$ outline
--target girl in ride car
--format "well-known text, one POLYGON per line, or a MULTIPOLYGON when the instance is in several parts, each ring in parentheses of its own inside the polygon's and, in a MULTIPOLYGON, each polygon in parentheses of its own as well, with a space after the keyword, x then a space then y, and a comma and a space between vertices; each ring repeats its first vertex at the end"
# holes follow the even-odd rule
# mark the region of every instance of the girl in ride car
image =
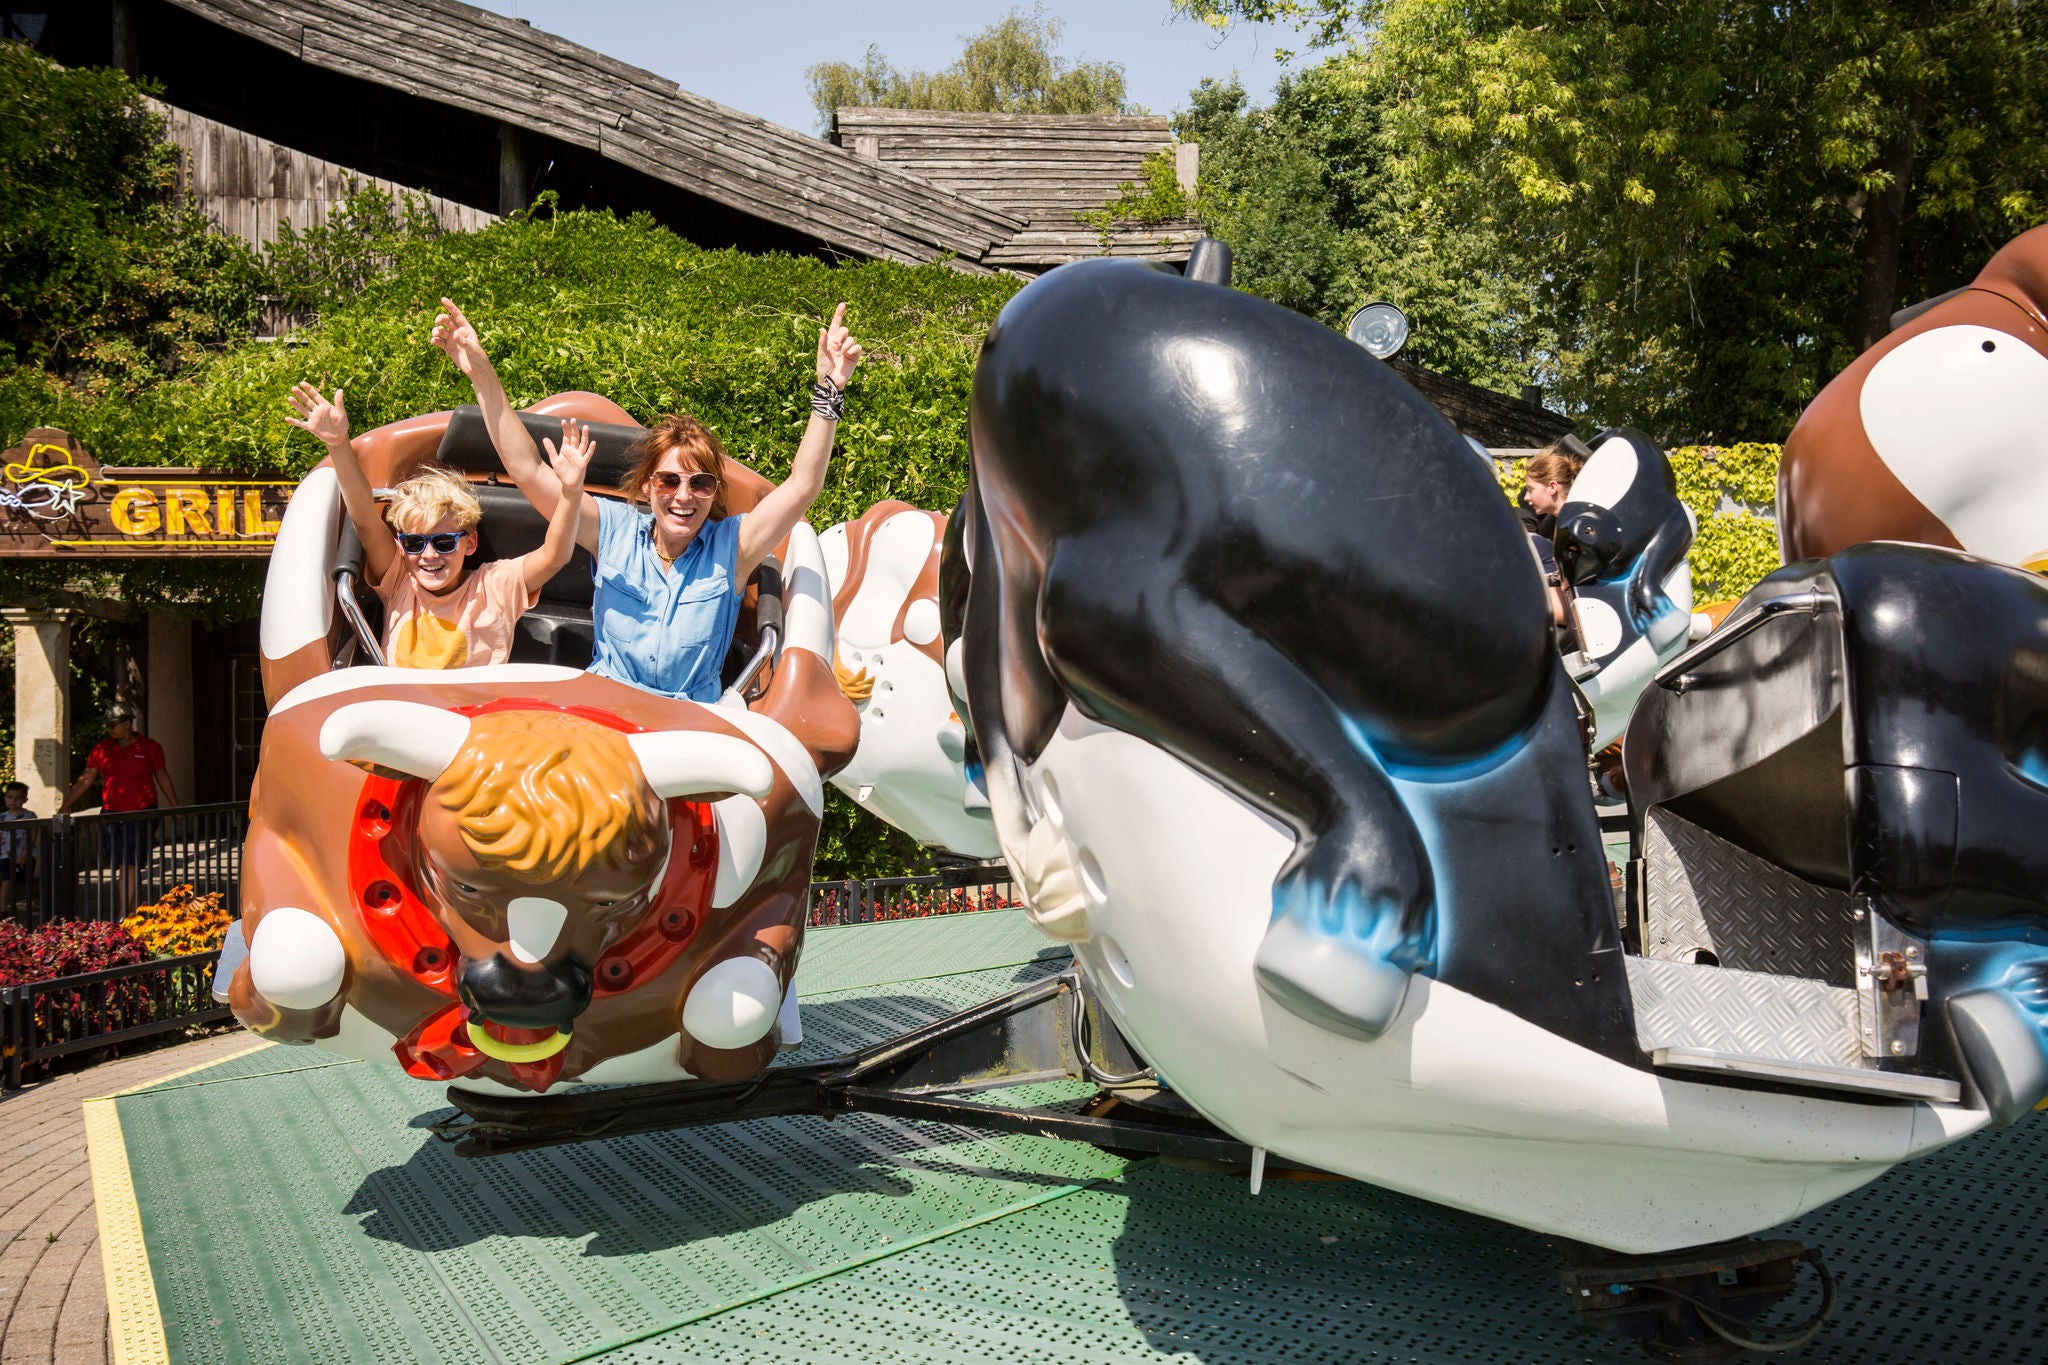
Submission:
MULTIPOLYGON (((286 420, 318 437, 328 449, 351 521, 364 550, 364 570, 386 610, 383 649, 389 665, 441 669, 504 663, 509 656, 516 620, 536 603, 541 587, 570 561, 575 548, 580 507, 577 498, 564 499, 551 518, 542 547, 522 557, 467 565, 476 548, 481 506, 463 478, 438 466, 425 469, 397 485, 382 512, 350 443, 342 390, 327 399, 313 385, 301 382, 290 396, 298 417, 286 420)), ((558 485, 580 491, 592 449, 586 428, 571 431, 565 422, 561 449, 549 448, 558 485)))
POLYGON ((539 511, 552 517, 564 502, 580 502, 577 542, 594 554, 594 655, 591 672, 672 697, 714 703, 721 693, 720 671, 734 631, 744 586, 765 557, 803 518, 821 492, 846 385, 863 354, 844 325, 844 302, 819 334, 810 418, 793 461, 791 475, 743 515, 726 514, 723 449, 715 436, 695 419, 679 413, 659 419, 638 442, 638 465, 624 482, 625 504, 568 487, 541 459, 530 436, 514 411, 469 319, 445 297, 431 338, 471 381, 504 469, 539 511))

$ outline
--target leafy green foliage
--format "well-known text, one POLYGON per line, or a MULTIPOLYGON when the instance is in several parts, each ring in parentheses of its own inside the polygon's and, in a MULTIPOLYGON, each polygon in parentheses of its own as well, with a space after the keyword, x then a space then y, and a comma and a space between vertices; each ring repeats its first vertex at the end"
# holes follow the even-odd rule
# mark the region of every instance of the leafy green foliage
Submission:
POLYGON ((436 239, 443 231, 424 192, 391 192, 371 183, 352 187, 343 200, 331 209, 325 223, 300 232, 288 220, 280 223, 278 237, 266 248, 270 286, 289 310, 316 313, 352 297, 394 268, 399 249, 410 241, 436 239))
POLYGON ((300 379, 344 390, 356 430, 473 401, 468 384, 426 340, 440 296, 455 296, 474 319, 515 403, 525 405, 557 392, 584 388, 614 398, 642 421, 685 410, 707 422, 734 456, 780 479, 808 418, 808 391, 818 328, 840 298, 869 358, 853 382, 828 487, 812 518, 819 526, 848 518, 891 495, 927 507, 949 508, 965 486, 967 405, 973 361, 982 335, 1018 281, 887 263, 833 266, 812 259, 701 250, 646 219, 580 212, 498 223, 479 233, 413 238, 396 245, 391 273, 330 306, 288 345, 244 345, 134 404, 81 407, 66 413, 70 428, 107 460, 192 463, 202 467, 301 473, 321 458, 318 443, 286 423, 288 391, 300 379))
POLYGON ((177 153, 161 141, 162 122, 144 103, 142 91, 117 72, 63 69, 19 43, 0 43, 0 224, 0 366, 47 372, 45 384, 99 397, 123 396, 198 359, 209 349, 248 333, 258 312, 262 273, 254 254, 171 197, 177 153))
POLYGON ((910 836, 867 813, 837 789, 828 785, 812 879, 822 881, 926 874, 934 870, 930 853, 910 836))
POLYGON ((1409 196, 1488 241, 1487 265, 1526 286, 1508 327, 1539 361, 1537 378, 1591 422, 1632 421, 1670 438, 1777 437, 1825 380, 1878 336, 1891 309, 1965 283, 1995 248, 2048 213, 2048 5, 2039 0, 1963 0, 1937 5, 1888 0, 1680 5, 1642 0, 1179 0, 1182 11, 1219 25, 1242 19, 1296 22, 1316 44, 1352 44, 1338 59, 1366 87, 1398 92, 1385 121, 1390 174, 1409 196))
POLYGON ((822 128, 829 128, 837 108, 862 106, 1009 113, 1120 114, 1136 111, 1127 101, 1123 66, 1114 62, 1077 62, 1061 57, 1056 51, 1063 25, 1038 5, 1028 17, 1019 7, 968 40, 960 58, 940 72, 904 71, 892 66, 877 46, 869 45, 859 66, 844 62, 821 63, 808 68, 805 75, 822 128))
POLYGON ((1282 79, 1271 108, 1251 108, 1239 83, 1204 81, 1174 124, 1181 140, 1200 143, 1200 181, 1192 208, 1208 232, 1232 245, 1237 286, 1341 328, 1355 308, 1373 299, 1394 302, 1409 315, 1414 332, 1406 354, 1419 364, 1476 383, 1510 391, 1529 378, 1534 334, 1508 326, 1522 292, 1492 268, 1487 234, 1449 218, 1393 175, 1389 123, 1399 92, 1354 64, 1332 61, 1282 79))

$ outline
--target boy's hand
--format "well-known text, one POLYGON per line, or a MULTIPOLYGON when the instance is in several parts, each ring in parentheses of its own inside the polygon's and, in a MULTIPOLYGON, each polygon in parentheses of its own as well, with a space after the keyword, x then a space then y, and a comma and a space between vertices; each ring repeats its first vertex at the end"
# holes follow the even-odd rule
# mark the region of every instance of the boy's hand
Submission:
POLYGON ((314 385, 301 381, 290 394, 290 402, 300 417, 286 419, 289 424, 307 430, 328 446, 347 445, 349 441, 349 424, 343 401, 343 391, 337 388, 331 400, 325 398, 314 385))
POLYGON ((828 327, 820 331, 816 361, 816 377, 821 381, 829 381, 835 388, 843 389, 862 359, 862 349, 843 324, 846 304, 842 301, 837 306, 828 327))
POLYGON ((549 462, 561 484, 563 496, 574 497, 581 492, 588 468, 596 449, 586 425, 563 419, 560 449, 551 438, 542 440, 549 462))
POLYGON ((474 327, 455 303, 444 297, 441 301, 441 310, 434 322, 431 337, 432 344, 446 353, 463 375, 474 382, 480 369, 488 369, 489 363, 474 327))

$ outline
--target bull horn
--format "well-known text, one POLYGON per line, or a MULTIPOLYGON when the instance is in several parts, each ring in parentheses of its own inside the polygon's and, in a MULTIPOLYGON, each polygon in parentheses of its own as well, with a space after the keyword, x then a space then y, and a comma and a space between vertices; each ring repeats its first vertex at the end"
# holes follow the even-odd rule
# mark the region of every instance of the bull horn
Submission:
POLYGON ((381 700, 355 703, 336 710, 322 724, 319 747, 327 758, 385 769, 432 781, 445 771, 469 735, 469 719, 444 709, 416 702, 381 700))
POLYGON ((698 731, 661 731, 633 734, 627 737, 650 787, 663 799, 729 792, 760 798, 767 795, 773 787, 774 769, 760 749, 740 739, 698 731))

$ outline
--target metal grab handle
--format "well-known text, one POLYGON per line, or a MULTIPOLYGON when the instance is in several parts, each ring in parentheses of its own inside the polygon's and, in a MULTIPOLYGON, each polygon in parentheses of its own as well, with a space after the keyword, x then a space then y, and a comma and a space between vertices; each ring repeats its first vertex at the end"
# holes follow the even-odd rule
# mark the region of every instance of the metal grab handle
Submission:
POLYGON ((379 643, 373 636, 354 596, 354 575, 345 567, 334 572, 338 603, 353 632, 359 647, 366 653, 372 664, 385 667, 387 662, 379 643))
POLYGON ((1698 680, 1685 670, 1719 653, 1778 616, 1796 613, 1815 615, 1837 609, 1838 605, 1832 596, 1816 589, 1766 600, 1753 611, 1722 627, 1660 668, 1654 678, 1657 685, 1681 694, 1698 680))

